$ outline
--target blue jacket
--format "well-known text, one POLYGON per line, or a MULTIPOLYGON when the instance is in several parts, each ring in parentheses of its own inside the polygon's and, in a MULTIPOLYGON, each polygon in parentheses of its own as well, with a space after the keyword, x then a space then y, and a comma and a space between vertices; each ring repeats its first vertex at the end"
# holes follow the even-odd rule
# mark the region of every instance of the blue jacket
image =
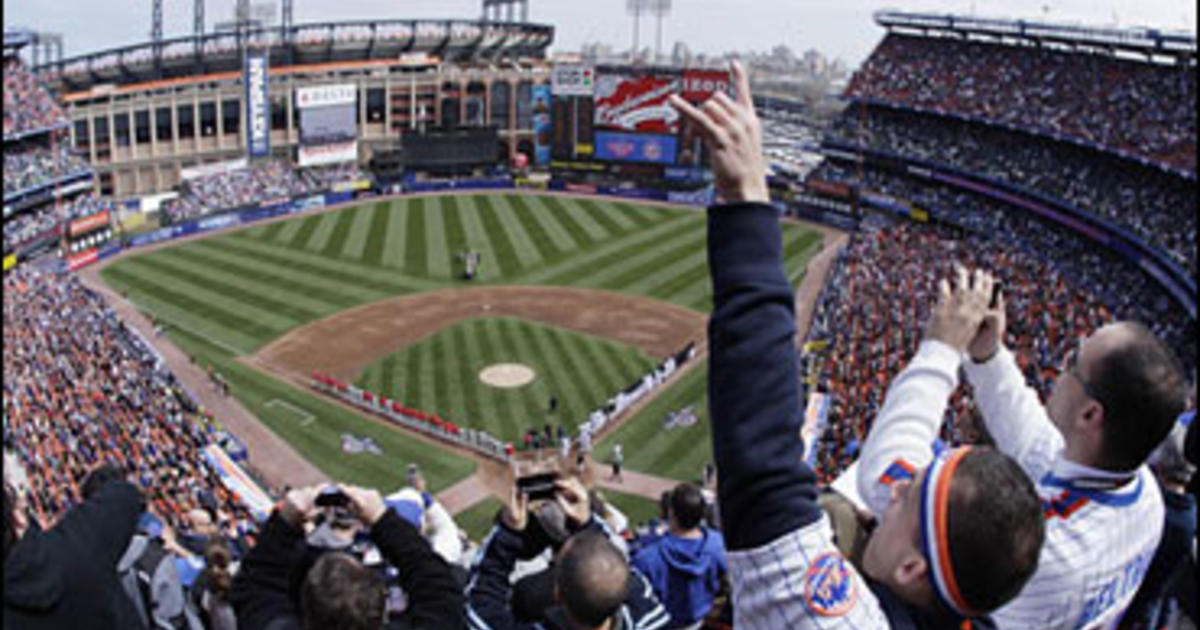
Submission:
POLYGON ((721 578, 726 572, 724 537, 719 532, 705 528, 701 539, 685 539, 668 534, 638 552, 633 559, 634 566, 646 576, 659 600, 663 602, 671 618, 671 626, 687 625, 704 617, 711 609, 715 596, 721 589, 721 578))

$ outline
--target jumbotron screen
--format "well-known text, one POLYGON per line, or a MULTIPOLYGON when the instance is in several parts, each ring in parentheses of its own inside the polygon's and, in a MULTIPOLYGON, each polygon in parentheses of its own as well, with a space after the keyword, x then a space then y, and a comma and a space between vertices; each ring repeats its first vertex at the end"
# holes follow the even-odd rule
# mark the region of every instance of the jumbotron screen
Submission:
POLYGON ((685 134, 680 114, 668 103, 669 94, 675 93, 692 103, 702 103, 719 91, 731 92, 730 76, 726 70, 571 66, 556 66, 552 75, 553 125, 550 146, 552 168, 589 171, 606 170, 611 172, 636 171, 652 174, 671 167, 699 168, 702 163, 701 144, 695 134, 685 134))
POLYGON ((300 141, 302 145, 310 145, 351 140, 357 137, 356 122, 356 87, 352 84, 340 84, 297 89, 297 106, 299 111, 300 133, 300 141))

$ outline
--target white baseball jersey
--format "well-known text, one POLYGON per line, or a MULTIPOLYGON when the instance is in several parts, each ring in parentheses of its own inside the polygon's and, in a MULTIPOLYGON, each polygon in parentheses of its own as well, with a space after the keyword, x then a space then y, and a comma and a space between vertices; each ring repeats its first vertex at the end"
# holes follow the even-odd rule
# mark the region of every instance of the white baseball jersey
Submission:
POLYGON ((1159 543, 1164 519, 1163 501, 1153 475, 1144 464, 1136 472, 1119 475, 1082 466, 1062 459, 1064 440, 1050 420, 1033 389, 1027 387, 1011 353, 1002 347, 996 356, 982 365, 964 361, 965 370, 988 429, 1001 450, 1014 458, 1035 482, 1045 510, 1046 537, 1037 571, 1017 597, 992 615, 1001 630, 1089 630, 1115 627, 1137 591, 1159 543))

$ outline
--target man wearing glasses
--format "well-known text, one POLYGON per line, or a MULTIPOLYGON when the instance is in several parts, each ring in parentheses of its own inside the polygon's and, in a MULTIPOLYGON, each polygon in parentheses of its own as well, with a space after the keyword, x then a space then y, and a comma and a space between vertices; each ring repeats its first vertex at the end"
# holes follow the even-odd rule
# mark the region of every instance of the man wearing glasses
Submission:
POLYGON ((1004 301, 1000 295, 969 346, 964 368, 985 422, 999 449, 1014 458, 1036 484, 1044 506, 1046 537, 1037 572, 1013 601, 993 614, 1000 629, 1105 628, 1114 626, 1136 593, 1158 545, 1164 516, 1163 500, 1145 460, 1169 432, 1184 407, 1185 384, 1182 370, 1173 353, 1142 324, 1127 322, 1108 324, 1082 340, 1066 357, 1046 406, 1025 382, 1012 354, 1002 343, 1005 327, 1004 301))

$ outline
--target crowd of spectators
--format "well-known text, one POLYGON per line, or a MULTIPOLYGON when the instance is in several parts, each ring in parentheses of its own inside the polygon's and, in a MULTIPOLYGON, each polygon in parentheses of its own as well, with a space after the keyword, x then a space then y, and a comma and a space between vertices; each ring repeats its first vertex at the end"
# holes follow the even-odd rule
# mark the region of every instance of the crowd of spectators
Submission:
POLYGON ((287 199, 313 191, 311 183, 302 178, 284 160, 272 159, 252 164, 244 168, 193 178, 181 184, 181 193, 179 197, 163 204, 163 208, 171 222, 180 222, 210 213, 275 199, 287 199))
POLYGON ((300 178, 313 190, 326 190, 335 184, 368 179, 369 175, 353 162, 348 162, 335 165, 300 169, 300 178))
POLYGON ((46 234, 57 227, 60 222, 60 214, 57 208, 52 204, 5 219, 3 226, 4 239, 3 244, 3 251, 7 254, 15 251, 33 240, 46 234))
POLYGON ((63 124, 67 122, 66 114, 39 78, 30 72, 16 56, 5 57, 3 70, 4 82, 3 133, 5 138, 14 135, 63 124))
POLYGON ((969 171, 1040 192, 1115 223, 1168 254, 1170 258, 1194 276, 1197 272, 1195 243, 1198 209, 1194 181, 1101 152, 1042 137, 1019 134, 998 128, 941 117, 860 104, 850 107, 834 125, 833 134, 840 139, 969 171))
POLYGON ((887 35, 853 77, 845 94, 846 98, 874 100, 907 107, 968 116, 1046 134, 1058 134, 1093 145, 1127 153, 1186 171, 1196 172, 1196 122, 1197 74, 1194 64, 1167 65, 1123 59, 1107 55, 937 37, 921 37, 894 33, 887 35))
POLYGON ((71 175, 89 172, 91 169, 85 161, 72 153, 68 145, 60 143, 52 147, 33 147, 23 151, 15 151, 7 146, 4 153, 4 194, 6 198, 15 193, 34 189, 71 175))
MULTIPOLYGON (((840 254, 818 301, 808 341, 828 340, 829 351, 810 355, 809 371, 817 376, 816 388, 832 395, 827 432, 818 444, 818 471, 824 481, 832 480, 852 461, 882 403, 886 386, 915 351, 921 337, 919 322, 925 321, 935 296, 935 281, 948 274, 952 262, 994 270, 1003 284, 1008 303, 1009 326, 1006 344, 1012 349, 1027 380, 1045 397, 1058 374, 1059 360, 1079 338, 1115 319, 1141 321, 1175 348, 1189 375, 1195 379, 1195 323, 1139 270, 1066 232, 979 196, 870 169, 861 172, 827 162, 812 175, 828 181, 861 184, 864 189, 907 200, 930 211, 931 217, 956 225, 899 223, 877 214, 840 254)), ((954 427, 970 426, 973 412, 965 388, 952 397, 944 438, 950 443, 959 440, 954 427)))
POLYGON ((79 486, 86 473, 103 462, 118 464, 142 489, 152 512, 178 530, 185 525, 184 516, 193 509, 210 509, 248 533, 255 529, 251 516, 221 483, 200 452, 220 429, 202 415, 174 377, 136 334, 132 333, 96 293, 85 287, 75 275, 40 269, 28 263, 6 273, 4 280, 3 331, 4 351, 4 441, 30 474, 30 507, 46 522, 52 522, 82 499, 79 486))

